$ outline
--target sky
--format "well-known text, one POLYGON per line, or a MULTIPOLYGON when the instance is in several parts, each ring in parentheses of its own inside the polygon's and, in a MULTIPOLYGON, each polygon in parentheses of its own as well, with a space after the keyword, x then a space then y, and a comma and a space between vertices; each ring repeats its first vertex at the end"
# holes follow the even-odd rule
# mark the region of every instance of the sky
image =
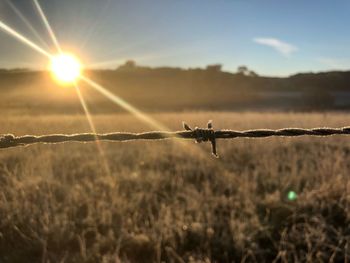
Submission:
MULTIPOLYGON (((137 0, 38 0, 63 50, 76 54, 88 68, 114 68, 130 59, 135 60, 137 64, 155 67, 162 66, 181 67, 186 68, 205 67, 210 64, 222 64, 224 70, 233 72, 241 65, 245 65, 260 75, 275 76, 285 76, 301 72, 313 72, 350 69, 350 35, 347 28, 350 23, 350 1, 346 0, 331 1, 319 0, 315 1, 295 0, 289 1, 277 0, 137 0)), ((0 21, 22 34, 46 50, 57 52, 43 24, 32 0, 0 0, 0 21)), ((46 68, 49 63, 46 58, 14 38, 5 32, 0 31, 0 68, 46 68)))

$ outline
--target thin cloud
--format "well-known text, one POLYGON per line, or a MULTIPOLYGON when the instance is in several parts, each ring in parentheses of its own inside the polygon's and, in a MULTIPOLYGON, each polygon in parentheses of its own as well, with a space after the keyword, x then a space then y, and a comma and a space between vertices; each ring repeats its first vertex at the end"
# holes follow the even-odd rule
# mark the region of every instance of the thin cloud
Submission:
POLYGON ((349 69, 350 67, 350 60, 348 59, 331 58, 325 57, 319 57, 321 58, 317 58, 317 61, 329 67, 330 69, 335 70, 340 70, 349 69))
POLYGON ((287 43, 275 38, 254 38, 253 41, 258 44, 263 45, 270 47, 274 49, 284 56, 286 57, 290 57, 291 54, 299 50, 298 49, 296 46, 295 46, 291 44, 287 43))

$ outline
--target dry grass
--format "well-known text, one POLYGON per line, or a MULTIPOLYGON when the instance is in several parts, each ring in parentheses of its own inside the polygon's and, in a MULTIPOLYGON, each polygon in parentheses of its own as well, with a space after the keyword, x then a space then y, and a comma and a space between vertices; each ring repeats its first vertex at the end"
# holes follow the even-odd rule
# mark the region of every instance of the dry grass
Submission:
MULTIPOLYGON (((175 141, 155 142, 102 143, 108 163, 107 170, 94 144, 39 145, 23 148, 0 151, 0 262, 234 262, 350 262, 350 149, 349 138, 339 136, 330 138, 302 138, 238 139, 231 141, 219 141, 220 160, 211 157, 209 145, 180 144, 175 141), (298 192, 298 199, 293 202, 287 200, 287 193, 291 190, 298 192)), ((348 114, 223 113, 204 112, 198 113, 155 114, 155 118, 164 122, 173 129, 180 129, 182 119, 194 126, 203 126, 208 119, 214 119, 214 127, 234 129, 331 126, 335 127, 348 125, 348 114)), ((0 133, 39 134, 90 131, 84 116, 13 116, 3 117, 0 133)), ((99 132, 118 131, 143 131, 151 129, 127 115, 104 115, 94 117, 99 132)))

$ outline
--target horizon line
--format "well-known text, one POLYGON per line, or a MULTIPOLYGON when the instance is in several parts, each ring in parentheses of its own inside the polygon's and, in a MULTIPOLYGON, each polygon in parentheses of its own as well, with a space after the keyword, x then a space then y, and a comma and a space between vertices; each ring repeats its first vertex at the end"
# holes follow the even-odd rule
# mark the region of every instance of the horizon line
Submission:
MULTIPOLYGON (((330 70, 318 71, 301 71, 294 73, 286 75, 261 75, 257 73, 256 77, 280 78, 286 78, 301 74, 322 74, 336 72, 350 72, 350 69, 328 69, 330 70)), ((207 66, 223 65, 219 63, 209 64, 205 67, 189 67, 167 66, 155 66, 155 67, 143 65, 139 65, 135 64, 135 69, 140 68, 147 68, 153 70, 161 69, 164 68, 184 70, 201 70, 205 71, 207 66)), ((43 72, 48 72, 51 70, 47 69, 29 67, 0 67, 0 72, 2 71, 25 72, 30 72, 34 73, 43 72)), ((116 71, 120 70, 121 65, 122 67, 126 63, 118 65, 117 67, 92 68, 94 67, 88 68, 84 68, 83 71, 116 71)), ((236 71, 232 71, 220 69, 218 72, 224 73, 235 74, 240 74, 236 71)), ((254 76, 249 76, 252 77, 254 76)))

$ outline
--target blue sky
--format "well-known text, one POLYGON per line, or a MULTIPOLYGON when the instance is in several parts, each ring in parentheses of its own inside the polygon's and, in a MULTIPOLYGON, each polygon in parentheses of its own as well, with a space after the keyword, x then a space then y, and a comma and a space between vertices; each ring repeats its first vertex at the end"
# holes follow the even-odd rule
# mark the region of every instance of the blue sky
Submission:
MULTIPOLYGON (((239 65, 246 65, 261 75, 284 76, 300 72, 336 70, 350 70, 350 37, 347 27, 350 23, 350 1, 322 1, 244 0, 210 1, 200 0, 196 1, 184 0, 141 0, 137 1, 97 0, 39 0, 58 39, 63 48, 77 54, 89 66, 105 68, 113 68, 127 59, 133 59, 139 64, 153 66, 204 67, 209 64, 221 63, 226 71, 235 71, 239 65)), ((31 0, 0 0, 0 21, 9 25, 40 45, 46 48, 8 3, 17 8, 54 52, 54 47, 31 0)), ((0 32, 0 67, 29 67, 44 68, 48 63, 46 59, 4 32, 0 32)))

